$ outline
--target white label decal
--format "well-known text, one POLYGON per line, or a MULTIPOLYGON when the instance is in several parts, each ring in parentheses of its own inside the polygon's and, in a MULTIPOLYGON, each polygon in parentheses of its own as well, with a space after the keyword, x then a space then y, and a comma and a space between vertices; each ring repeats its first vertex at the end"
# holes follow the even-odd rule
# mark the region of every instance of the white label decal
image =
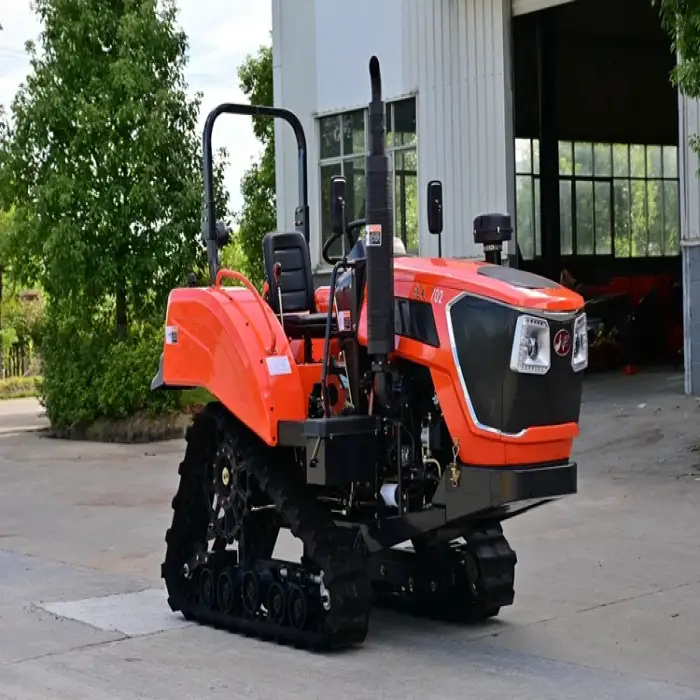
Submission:
POLYGON ((442 304, 443 297, 444 293, 442 289, 438 288, 434 288, 431 294, 431 303, 442 304))
POLYGON ((289 360, 285 354, 280 356, 271 356, 266 358, 268 369, 271 376, 277 376, 291 374, 291 368, 289 360))
POLYGON ((381 246, 382 240, 382 228, 381 224, 371 224, 366 226, 366 245, 376 247, 381 246))
POLYGON ((169 345, 173 345, 178 343, 178 330, 177 326, 166 326, 165 343, 169 345))
POLYGON ((351 320, 350 311, 339 311, 337 316, 338 320, 338 329, 341 331, 351 331, 351 320))

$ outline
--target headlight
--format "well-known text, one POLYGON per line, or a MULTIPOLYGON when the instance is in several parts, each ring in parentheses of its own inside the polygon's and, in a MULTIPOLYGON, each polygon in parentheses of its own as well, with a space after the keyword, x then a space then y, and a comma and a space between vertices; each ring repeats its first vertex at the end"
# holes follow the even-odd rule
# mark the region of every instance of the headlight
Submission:
POLYGON ((517 320, 510 361, 510 369, 520 373, 541 375, 547 373, 551 366, 550 345, 550 331, 548 322, 542 318, 525 315, 521 315, 517 320))
POLYGON ((574 332, 573 347, 571 363, 572 367, 575 372, 583 371, 588 365, 588 334, 586 313, 582 313, 576 320, 574 324, 574 332))

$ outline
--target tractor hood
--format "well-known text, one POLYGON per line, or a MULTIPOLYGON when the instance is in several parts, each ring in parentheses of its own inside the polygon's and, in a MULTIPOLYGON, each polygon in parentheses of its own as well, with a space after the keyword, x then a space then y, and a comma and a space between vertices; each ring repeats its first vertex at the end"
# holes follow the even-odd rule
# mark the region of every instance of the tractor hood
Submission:
POLYGON ((436 258, 394 257, 395 278, 396 282, 409 281, 470 293, 524 309, 529 309, 554 312, 572 312, 583 308, 585 300, 577 293, 544 277, 513 268, 476 261, 436 258))

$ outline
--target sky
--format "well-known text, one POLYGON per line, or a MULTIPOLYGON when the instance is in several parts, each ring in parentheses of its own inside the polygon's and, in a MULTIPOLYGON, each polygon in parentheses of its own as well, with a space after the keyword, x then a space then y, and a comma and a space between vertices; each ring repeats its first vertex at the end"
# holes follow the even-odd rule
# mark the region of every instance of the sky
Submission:
MULTIPOLYGON (((177 0, 180 10, 179 21, 189 38, 189 60, 186 77, 191 93, 202 92, 202 103, 200 117, 200 132, 207 113, 220 102, 248 102, 238 87, 237 69, 249 53, 256 53, 261 44, 271 45, 271 1, 265 0, 177 0)), ((0 104, 8 108, 17 89, 26 76, 29 68, 24 46, 26 40, 37 38, 40 27, 31 9, 30 0, 0 0, 0 24, 4 27, 0 34, 0 104)), ((229 167, 226 174, 226 183, 231 195, 231 205, 235 211, 241 207, 240 179, 254 157, 260 153, 260 147, 254 136, 250 122, 247 118, 223 115, 215 124, 213 139, 214 149, 225 145, 229 152, 229 167)))

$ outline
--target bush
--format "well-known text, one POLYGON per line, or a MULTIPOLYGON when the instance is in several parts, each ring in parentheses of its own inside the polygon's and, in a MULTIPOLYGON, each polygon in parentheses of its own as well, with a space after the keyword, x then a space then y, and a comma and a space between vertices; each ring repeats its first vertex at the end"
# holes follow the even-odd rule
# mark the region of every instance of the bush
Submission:
POLYGON ((128 339, 118 340, 112 328, 80 329, 69 323, 60 323, 53 320, 46 323, 43 347, 43 380, 40 394, 53 428, 63 430, 85 427, 100 419, 121 419, 139 412, 146 412, 151 416, 162 415, 179 409, 180 393, 168 391, 154 392, 150 390, 151 382, 157 371, 159 358, 163 348, 163 327, 140 326, 137 330, 133 325, 128 339))
POLYGON ((34 376, 31 377, 16 377, 0 379, 0 400, 16 398, 29 397, 37 396, 39 392, 41 378, 34 376))

